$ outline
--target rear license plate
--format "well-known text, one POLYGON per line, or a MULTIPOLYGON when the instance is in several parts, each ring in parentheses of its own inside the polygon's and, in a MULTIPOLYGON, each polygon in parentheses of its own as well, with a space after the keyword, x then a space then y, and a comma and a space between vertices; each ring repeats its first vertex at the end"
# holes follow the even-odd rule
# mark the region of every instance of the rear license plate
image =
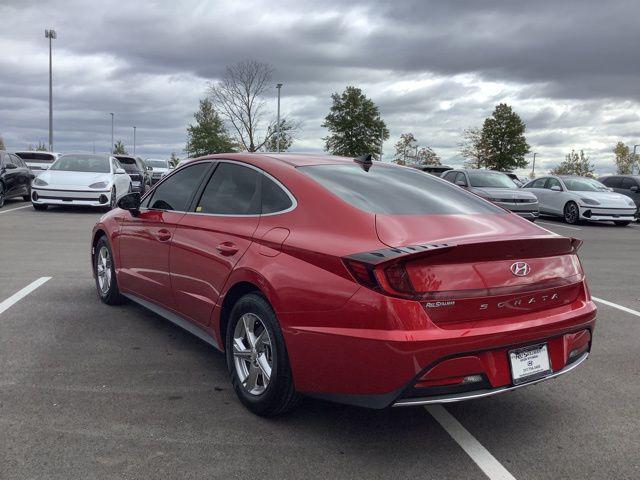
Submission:
POLYGON ((513 384, 516 385, 532 381, 546 376, 552 373, 548 353, 547 344, 539 344, 509 351, 509 356, 510 360, 513 384))

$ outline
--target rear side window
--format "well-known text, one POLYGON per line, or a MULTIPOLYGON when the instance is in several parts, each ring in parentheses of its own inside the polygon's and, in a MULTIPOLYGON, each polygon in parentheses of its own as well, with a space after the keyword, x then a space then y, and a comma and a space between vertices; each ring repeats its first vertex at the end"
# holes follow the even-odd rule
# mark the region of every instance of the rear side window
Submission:
POLYGON ((633 187, 633 186, 637 186, 636 180, 628 177, 624 177, 622 183, 622 189, 629 189, 633 187))
POLYGON ((476 196, 458 187, 433 176, 415 169, 374 163, 368 172, 356 164, 350 165, 321 165, 298 167, 298 170, 308 175, 324 187, 348 203, 367 212, 394 215, 464 214, 507 214, 504 210, 480 199, 476 196))
POLYGON ((260 192, 261 174, 254 169, 231 163, 222 162, 218 166, 205 188, 196 208, 196 212, 223 215, 253 215, 260 214, 260 207, 261 203, 260 192))
POLYGON ((190 200, 193 194, 201 182, 203 176, 210 166, 210 163, 199 163, 180 170, 158 185, 151 197, 149 203, 145 202, 152 209, 165 210, 186 211, 189 205, 190 200))
POLYGON ((51 163, 55 160, 55 156, 51 154, 47 153, 35 152, 17 152, 16 155, 26 161, 33 161, 39 163, 51 163))
POLYGON ((443 179, 453 183, 454 181, 455 175, 456 177, 457 172, 453 171, 448 171, 443 177, 443 179))
POLYGON ((611 188, 621 188, 622 181, 622 177, 609 177, 602 179, 602 183, 607 186, 611 188))
POLYGON ((262 206, 261 210, 262 214, 270 214, 284 211, 292 207, 293 203, 291 199, 279 185, 265 175, 261 175, 262 179, 262 206))

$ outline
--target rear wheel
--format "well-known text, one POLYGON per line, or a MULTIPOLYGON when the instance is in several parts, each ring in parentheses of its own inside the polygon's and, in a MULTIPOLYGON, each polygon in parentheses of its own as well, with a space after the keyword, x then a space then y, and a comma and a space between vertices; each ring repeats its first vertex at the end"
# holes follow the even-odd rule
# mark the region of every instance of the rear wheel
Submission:
POLYGON ((252 293, 242 297, 232 309, 226 335, 227 364, 234 389, 240 400, 249 410, 258 415, 267 417, 280 415, 292 409, 297 404, 299 397, 295 390, 284 339, 276 315, 268 302, 261 295, 252 293))
POLYGON ((564 210, 564 219, 566 223, 574 225, 579 223, 580 218, 579 209, 578 205, 575 202, 571 201, 565 205, 564 210))
POLYGON ((628 221, 614 221, 614 224, 617 226, 627 226, 632 222, 628 221))
POLYGON ((120 293, 117 282, 112 252, 106 237, 102 236, 95 245, 93 262, 97 292, 102 302, 109 305, 114 305, 123 303, 125 299, 120 293))
POLYGON ((1 181, 0 184, 0 208, 4 206, 5 198, 5 188, 3 183, 1 181))

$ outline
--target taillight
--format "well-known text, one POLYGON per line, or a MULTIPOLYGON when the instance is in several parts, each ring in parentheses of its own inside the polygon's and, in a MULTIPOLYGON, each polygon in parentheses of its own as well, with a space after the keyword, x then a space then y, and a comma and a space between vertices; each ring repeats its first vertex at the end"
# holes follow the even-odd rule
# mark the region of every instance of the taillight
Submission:
POLYGON ((345 259, 344 262, 347 267, 349 271, 357 282, 369 288, 375 289, 379 286, 373 274, 371 266, 365 263, 349 259, 345 259))
POLYGON ((344 258, 344 262, 355 280, 359 283, 369 288, 388 294, 405 298, 414 298, 416 294, 409 278, 409 276, 403 264, 399 263, 384 267, 371 265, 363 262, 344 258))

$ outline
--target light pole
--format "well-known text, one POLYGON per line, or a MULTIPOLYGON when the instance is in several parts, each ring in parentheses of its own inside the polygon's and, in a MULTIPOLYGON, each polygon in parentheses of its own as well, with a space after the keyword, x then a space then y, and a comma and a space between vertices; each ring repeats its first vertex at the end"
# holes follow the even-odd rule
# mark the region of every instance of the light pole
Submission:
POLYGON ((535 178, 535 159, 536 161, 537 152, 534 152, 533 155, 532 171, 530 177, 531 179, 535 178))
POLYGON ((109 151, 109 153, 113 153, 114 145, 114 113, 110 113, 111 117, 111 145, 109 151))
POLYGON ((45 38, 49 38, 49 151, 53 151, 53 124, 52 101, 52 40, 57 39, 57 34, 55 30, 51 29, 45 29, 45 38))
POLYGON ((277 128, 276 132, 277 130, 276 136, 277 134, 276 143, 276 151, 280 153, 280 104, 281 92, 281 88, 283 85, 282 83, 278 83, 276 86, 278 92, 277 93, 277 128))
MULTIPOLYGON (((633 174, 634 166, 635 163, 636 165, 636 149, 639 145, 634 145, 633 148, 633 155, 631 163, 631 174, 633 174)), ((638 169, 640 173, 640 165, 638 168, 638 169)))
POLYGON ((133 154, 135 157, 136 153, 136 126, 133 126, 133 154))

